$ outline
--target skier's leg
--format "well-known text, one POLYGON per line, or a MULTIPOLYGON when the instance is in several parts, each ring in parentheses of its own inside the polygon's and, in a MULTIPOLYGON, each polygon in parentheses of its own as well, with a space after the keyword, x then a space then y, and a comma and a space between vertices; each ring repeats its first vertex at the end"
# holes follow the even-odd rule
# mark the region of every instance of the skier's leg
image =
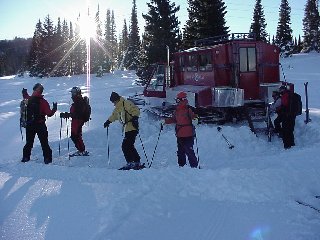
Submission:
POLYGON ((181 168, 182 167, 186 164, 186 155, 184 149, 184 142, 183 138, 181 138, 177 137, 177 150, 178 164, 181 168))
POLYGON ((194 138, 192 137, 187 137, 189 138, 185 138, 184 143, 184 148, 185 152, 188 157, 188 162, 189 160, 190 167, 195 168, 198 166, 198 162, 193 148, 194 142, 194 138))
POLYGON ((27 126, 26 129, 26 143, 23 149, 23 157, 22 161, 29 161, 30 159, 31 153, 32 147, 33 149, 34 140, 36 132, 34 126, 27 126))
POLYGON ((49 145, 48 140, 48 133, 47 128, 45 123, 43 123, 37 125, 36 130, 39 140, 40 141, 43 153, 44 161, 47 164, 52 162, 52 151, 49 145))

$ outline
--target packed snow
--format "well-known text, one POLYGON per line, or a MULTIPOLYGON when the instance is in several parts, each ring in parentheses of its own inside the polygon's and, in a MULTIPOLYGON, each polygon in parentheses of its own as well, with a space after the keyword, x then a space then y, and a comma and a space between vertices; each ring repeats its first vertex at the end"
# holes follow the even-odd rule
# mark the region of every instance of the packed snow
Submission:
POLYGON ((320 85, 319 53, 298 54, 282 60, 282 79, 294 83, 296 91, 305 99, 304 84, 308 81, 310 117, 312 121, 305 125, 305 113, 296 119, 295 136, 296 146, 288 150, 284 150, 281 139, 274 137, 268 143, 267 136, 261 133, 255 136, 245 122, 223 125, 221 133, 217 131, 217 125, 201 124, 196 127, 197 137, 195 147, 200 161, 201 169, 192 169, 188 166, 181 168, 177 167, 176 142, 173 125, 167 125, 160 133, 160 119, 143 110, 149 106, 141 106, 140 133, 135 143, 143 162, 152 162, 152 167, 141 170, 120 171, 116 169, 126 164, 121 149, 122 136, 120 123, 113 123, 107 132, 102 126, 114 108, 108 98, 113 90, 125 97, 140 93, 143 88, 134 84, 137 75, 131 71, 110 73, 98 78, 92 75, 88 86, 86 75, 43 79, 13 76, 0 78, 0 153, 0 239, 13 240, 57 240, 128 240, 132 239, 147 240, 213 240, 320 240, 320 211, 298 204, 297 199, 320 209, 320 199, 313 197, 320 194, 320 103, 319 99, 320 85), (38 82, 43 83, 45 97, 50 103, 58 101, 58 113, 47 120, 50 145, 53 151, 53 164, 44 165, 39 140, 35 141, 30 162, 21 163, 22 149, 25 143, 25 132, 19 128, 19 108, 22 87, 31 91, 33 85, 38 82), (92 109, 92 119, 83 129, 83 137, 90 156, 68 159, 68 152, 76 151, 70 138, 70 122, 60 121, 59 112, 68 111, 71 103, 69 90, 74 86, 80 86, 85 96, 89 96, 92 109), (236 147, 229 150, 222 134, 236 147), (153 154, 159 137, 157 150, 153 154))

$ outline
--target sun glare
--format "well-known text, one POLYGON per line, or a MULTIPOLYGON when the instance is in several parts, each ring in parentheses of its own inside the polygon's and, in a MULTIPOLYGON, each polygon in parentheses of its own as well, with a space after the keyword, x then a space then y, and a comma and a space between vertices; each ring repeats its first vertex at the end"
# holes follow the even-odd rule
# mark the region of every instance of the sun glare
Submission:
POLYGON ((94 20, 88 17, 80 21, 80 36, 81 38, 86 40, 91 38, 95 38, 95 34, 96 28, 94 20))

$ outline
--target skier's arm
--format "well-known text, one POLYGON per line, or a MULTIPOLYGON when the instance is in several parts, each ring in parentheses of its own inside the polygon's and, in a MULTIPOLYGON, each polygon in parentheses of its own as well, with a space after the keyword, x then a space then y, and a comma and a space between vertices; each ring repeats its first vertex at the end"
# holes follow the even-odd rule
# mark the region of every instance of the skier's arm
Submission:
POLYGON ((51 111, 49 104, 46 100, 43 99, 40 103, 40 113, 41 113, 48 116, 49 117, 50 117, 54 115, 56 111, 56 110, 54 107, 51 111))

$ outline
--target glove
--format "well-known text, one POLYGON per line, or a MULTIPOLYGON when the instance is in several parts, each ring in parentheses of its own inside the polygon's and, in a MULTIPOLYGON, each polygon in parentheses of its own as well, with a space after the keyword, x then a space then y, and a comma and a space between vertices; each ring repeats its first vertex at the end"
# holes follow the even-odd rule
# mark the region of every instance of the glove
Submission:
POLYGON ((104 123, 104 128, 109 127, 109 126, 111 122, 108 120, 104 123))
POLYGON ((199 122, 198 118, 194 118, 193 120, 192 118, 192 124, 194 125, 198 125, 199 123, 199 122))
POLYGON ((57 111, 57 102, 53 102, 53 106, 52 109, 53 111, 57 111))
POLYGON ((22 91, 22 95, 28 94, 27 93, 27 89, 23 88, 22 91))

